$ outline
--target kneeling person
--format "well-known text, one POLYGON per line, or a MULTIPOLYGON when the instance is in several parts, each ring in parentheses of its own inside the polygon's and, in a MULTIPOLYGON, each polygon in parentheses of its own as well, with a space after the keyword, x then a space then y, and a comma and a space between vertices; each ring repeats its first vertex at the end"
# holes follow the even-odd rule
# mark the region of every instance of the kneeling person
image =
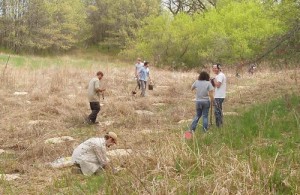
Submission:
POLYGON ((97 137, 91 138, 82 143, 74 149, 72 156, 72 162, 79 167, 80 167, 81 171, 84 175, 91 175, 97 171, 99 169, 103 169, 107 168, 108 164, 108 160, 106 154, 106 148, 108 148, 113 145, 116 144, 117 139, 117 135, 113 132, 109 132, 103 137, 105 138, 99 138, 97 137))

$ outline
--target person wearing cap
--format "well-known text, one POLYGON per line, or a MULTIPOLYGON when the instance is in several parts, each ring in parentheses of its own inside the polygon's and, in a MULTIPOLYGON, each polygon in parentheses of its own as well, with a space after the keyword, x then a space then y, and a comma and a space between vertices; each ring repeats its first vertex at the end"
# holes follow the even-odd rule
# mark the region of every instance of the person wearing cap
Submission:
POLYGON ((216 124, 217 127, 221 127, 223 123, 223 116, 222 107, 224 100, 226 96, 226 78, 225 74, 221 71, 221 65, 219 64, 214 64, 212 67, 213 72, 217 75, 216 76, 213 80, 215 89, 214 100, 215 100, 214 105, 216 124))
POLYGON ((92 113, 88 116, 87 121, 89 124, 96 124, 99 122, 96 122, 97 116, 100 111, 100 93, 102 93, 106 90, 103 88, 101 90, 100 85, 100 79, 101 81, 104 75, 103 72, 99 71, 96 73, 96 77, 92 78, 89 83, 88 86, 88 97, 90 105, 91 112, 92 113))
POLYGON ((75 148, 72 155, 72 162, 80 169, 83 174, 88 176, 93 174, 97 172, 99 170, 106 169, 108 166, 109 161, 106 154, 106 149, 112 146, 117 143, 117 135, 113 132, 107 132, 103 138, 95 137, 89 139, 85 141, 75 148))

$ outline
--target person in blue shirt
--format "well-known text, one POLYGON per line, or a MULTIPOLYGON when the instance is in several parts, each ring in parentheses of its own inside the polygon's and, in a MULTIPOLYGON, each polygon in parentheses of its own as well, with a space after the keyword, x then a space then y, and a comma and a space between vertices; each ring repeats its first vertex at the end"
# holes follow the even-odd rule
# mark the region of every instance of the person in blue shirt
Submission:
POLYGON ((139 74, 139 80, 142 92, 141 91, 141 96, 144 97, 146 96, 146 92, 147 80, 149 79, 151 81, 149 69, 149 62, 145 61, 147 62, 144 62, 144 66, 140 69, 139 74))

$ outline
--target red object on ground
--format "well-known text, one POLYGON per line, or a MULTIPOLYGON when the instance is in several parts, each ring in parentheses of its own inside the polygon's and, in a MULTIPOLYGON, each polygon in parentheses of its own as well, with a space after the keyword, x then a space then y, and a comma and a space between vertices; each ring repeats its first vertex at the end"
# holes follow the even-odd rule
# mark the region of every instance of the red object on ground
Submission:
POLYGON ((190 139, 194 136, 193 135, 191 131, 187 131, 184 133, 185 139, 190 139))

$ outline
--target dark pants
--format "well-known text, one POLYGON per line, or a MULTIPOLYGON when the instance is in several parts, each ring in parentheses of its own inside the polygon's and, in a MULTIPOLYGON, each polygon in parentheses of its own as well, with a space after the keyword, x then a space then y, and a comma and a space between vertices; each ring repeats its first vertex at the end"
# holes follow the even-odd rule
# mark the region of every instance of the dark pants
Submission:
POLYGON ((137 79, 137 86, 139 90, 141 87, 140 81, 141 80, 137 79))
POLYGON ((90 107, 92 112, 91 113, 88 118, 89 118, 89 120, 93 123, 97 122, 96 121, 97 115, 100 111, 100 103, 98 102, 90 102, 90 107))
POLYGON ((224 99, 225 98, 215 98, 215 111, 216 125, 217 127, 221 127, 221 126, 223 123, 223 117, 222 106, 224 99))

